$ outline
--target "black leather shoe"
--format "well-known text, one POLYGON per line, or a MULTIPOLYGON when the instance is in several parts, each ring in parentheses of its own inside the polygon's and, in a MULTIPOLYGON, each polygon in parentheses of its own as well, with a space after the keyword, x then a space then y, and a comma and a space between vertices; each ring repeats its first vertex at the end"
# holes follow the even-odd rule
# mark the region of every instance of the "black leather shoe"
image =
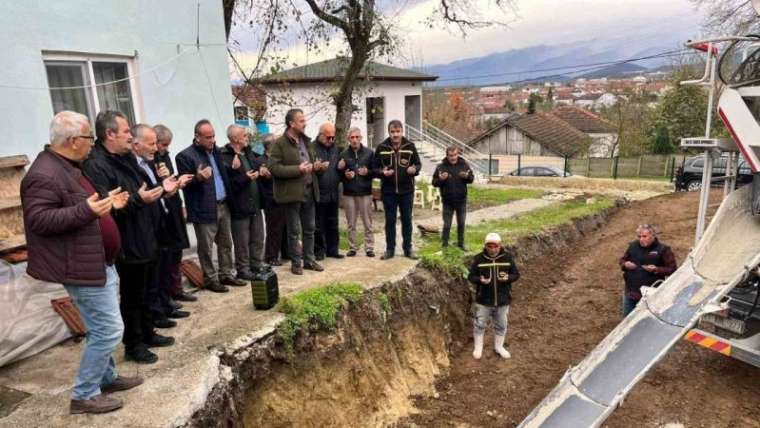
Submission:
POLYGON ((240 287, 244 286, 249 285, 249 281, 244 281, 246 280, 239 279, 232 277, 224 277, 220 278, 220 280, 221 285, 236 286, 240 287))
POLYGON ((271 266, 281 266, 283 265, 282 261, 275 259, 271 259, 266 262, 271 266))
POLYGON ((171 320, 167 318, 160 318, 158 319, 154 319, 153 322, 154 327, 159 328, 172 328, 176 326, 177 325, 176 321, 171 320))
POLYGON ((254 279, 254 275, 253 273, 249 271, 250 272, 238 272, 236 278, 243 281, 250 281, 254 279))
POLYGON ((375 255, 374 251, 370 250, 368 251, 366 251, 366 256, 369 257, 375 257, 375 255))
POLYGON ((142 345, 125 351, 125 359, 129 361, 133 361, 140 364, 152 364, 158 361, 158 356, 149 350, 145 345, 142 345))
POLYGON ((323 254, 317 254, 316 253, 315 258, 317 261, 321 261, 325 259, 325 255, 323 254))
POLYGON ((179 319, 180 318, 186 318, 190 316, 190 312, 186 311, 179 310, 175 310, 170 313, 166 316, 169 318, 179 319))
POLYGON ((188 293, 184 291, 181 291, 180 293, 174 296, 174 300, 179 301, 190 302, 194 302, 198 300, 198 299, 195 295, 188 293))
POLYGON ((352 257, 356 256, 357 252, 353 250, 349 250, 346 254, 347 257, 352 257))
POLYGON ((153 347, 167 347, 173 345, 175 341, 174 337, 164 336, 158 334, 154 334, 149 338, 144 340, 143 342, 148 348, 153 347))
POLYGON ((413 252, 405 252, 404 256, 412 260, 417 260, 420 258, 413 252))
POLYGON ((341 254, 337 253, 335 254, 326 256, 328 257, 338 259, 343 259, 345 256, 341 254))
POLYGON ((388 260, 394 258, 394 253, 389 251, 387 251, 381 256, 381 260, 388 260))
POLYGON ((169 306, 173 309, 181 309, 183 306, 183 304, 175 300, 176 299, 169 298, 168 303, 169 306))
POLYGON ((221 293, 225 293, 229 291, 228 287, 216 282, 210 282, 205 285, 205 289, 206 289, 213 292, 221 293))

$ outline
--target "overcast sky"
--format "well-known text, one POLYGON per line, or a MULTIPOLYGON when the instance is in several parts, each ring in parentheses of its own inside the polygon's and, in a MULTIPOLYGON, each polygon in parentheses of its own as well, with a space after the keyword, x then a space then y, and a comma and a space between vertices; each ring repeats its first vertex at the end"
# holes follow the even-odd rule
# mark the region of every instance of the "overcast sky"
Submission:
MULTIPOLYGON (((396 17, 399 29, 403 35, 402 58, 394 63, 418 66, 445 63, 461 59, 537 45, 550 45, 616 36, 628 33, 675 31, 693 31, 693 35, 698 35, 701 15, 688 0, 517 0, 517 15, 508 12, 499 16, 500 12, 489 5, 493 0, 471 0, 474 5, 478 5, 484 16, 509 22, 508 27, 499 26, 473 31, 464 39, 454 26, 449 29, 428 29, 420 23, 439 4, 439 0, 403 1, 390 12, 396 17)), ((334 57, 338 48, 329 49, 319 55, 308 53, 298 42, 294 41, 287 46, 289 65, 295 63, 302 65, 334 57)))

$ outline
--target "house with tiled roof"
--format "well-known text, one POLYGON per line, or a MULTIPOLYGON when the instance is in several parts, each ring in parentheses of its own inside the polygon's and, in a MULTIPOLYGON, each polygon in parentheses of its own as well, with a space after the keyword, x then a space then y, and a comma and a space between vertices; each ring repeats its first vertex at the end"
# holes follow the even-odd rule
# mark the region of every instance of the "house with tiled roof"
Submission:
POLYGON ((618 135, 615 125, 593 112, 586 109, 573 106, 559 106, 550 113, 568 123, 575 128, 588 135, 592 141, 587 152, 589 157, 611 157, 615 155, 617 150, 618 135))
POLYGON ((611 157, 617 138, 613 125, 592 112, 573 106, 560 106, 550 112, 538 112, 531 114, 521 114, 511 116, 475 138, 468 143, 476 150, 496 156, 523 155, 527 156, 560 157, 568 156, 611 157))
MULTIPOLYGON (((364 141, 371 147, 377 144, 387 137, 387 123, 395 119, 400 120, 407 125, 420 129, 422 125, 422 88, 424 83, 436 80, 436 76, 372 61, 368 61, 357 77, 358 81, 354 91, 352 125, 360 128, 365 137, 364 141)), ((266 93, 267 112, 265 116, 271 132, 280 133, 285 130, 284 115, 289 108, 302 108, 307 119, 307 135, 316 135, 320 123, 335 120, 335 108, 332 102, 332 95, 337 91, 350 60, 344 56, 333 59, 290 69, 267 76, 261 80, 261 85, 266 93)))

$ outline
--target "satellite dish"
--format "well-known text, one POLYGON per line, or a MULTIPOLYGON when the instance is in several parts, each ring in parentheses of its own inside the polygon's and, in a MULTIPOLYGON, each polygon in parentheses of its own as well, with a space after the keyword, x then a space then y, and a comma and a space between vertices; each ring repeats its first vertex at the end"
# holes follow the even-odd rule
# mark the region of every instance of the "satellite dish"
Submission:
POLYGON ((754 9, 759 16, 760 14, 760 0, 751 0, 751 3, 754 9))

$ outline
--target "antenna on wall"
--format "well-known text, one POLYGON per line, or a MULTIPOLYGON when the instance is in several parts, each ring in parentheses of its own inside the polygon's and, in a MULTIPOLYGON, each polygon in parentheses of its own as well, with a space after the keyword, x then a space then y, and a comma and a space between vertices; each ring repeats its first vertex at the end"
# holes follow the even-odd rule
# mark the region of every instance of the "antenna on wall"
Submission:
POLYGON ((196 33, 196 47, 198 50, 200 45, 199 38, 200 16, 200 2, 198 2, 197 5, 197 14, 196 33))

